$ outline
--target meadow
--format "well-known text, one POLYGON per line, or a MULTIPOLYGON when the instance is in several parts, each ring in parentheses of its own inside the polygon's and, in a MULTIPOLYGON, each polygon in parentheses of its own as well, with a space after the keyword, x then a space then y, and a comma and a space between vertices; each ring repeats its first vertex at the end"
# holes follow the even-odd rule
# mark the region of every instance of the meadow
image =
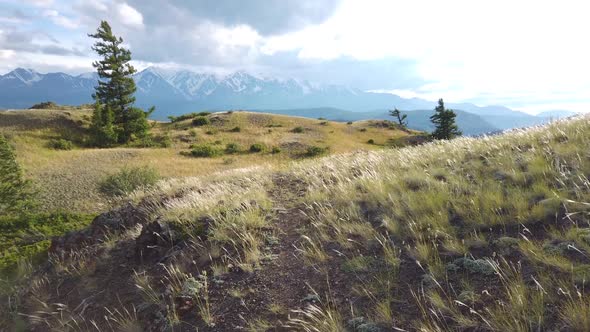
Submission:
MULTIPOLYGON (((299 160, 277 168, 272 162, 195 177, 164 179, 151 188, 139 189, 127 197, 131 205, 122 205, 108 215, 124 225, 93 222, 88 231, 60 239, 53 247, 45 270, 28 274, 25 287, 18 288, 11 296, 22 300, 5 315, 31 330, 94 330, 137 331, 142 330, 269 331, 286 330, 309 331, 590 331, 590 297, 586 285, 590 274, 590 154, 590 118, 580 117, 543 126, 508 132, 498 136, 434 142, 415 147, 347 152, 331 146, 330 151, 344 152, 321 158, 299 160)), ((245 146, 255 141, 274 146, 278 141, 257 139, 238 142, 245 146)), ((362 144, 370 136, 361 136, 357 144, 362 144)), ((348 130, 347 124, 329 124, 348 130)), ((373 127, 353 135, 366 135, 373 127)))
POLYGON ((151 122, 154 137, 166 140, 168 147, 123 147, 99 149, 85 147, 92 110, 84 109, 38 109, 36 110, 0 111, 0 131, 9 137, 15 148, 19 162, 38 190, 41 209, 45 211, 66 210, 70 212, 91 213, 103 212, 109 208, 111 199, 100 194, 97 186, 103 178, 124 168, 149 166, 154 169, 164 178, 172 178, 209 175, 219 172, 263 164, 280 168, 295 160, 306 158, 309 149, 317 149, 317 155, 341 153, 357 150, 376 150, 406 136, 416 134, 366 121, 348 124, 322 120, 245 112, 224 112, 198 116, 207 120, 205 125, 194 125, 191 117, 173 123, 151 122), (189 155, 193 149, 204 146, 219 152, 215 158, 193 158, 189 155), (53 147, 60 139, 69 142, 66 150, 53 147), (253 144, 259 144, 262 150, 251 154, 250 149, 253 144))

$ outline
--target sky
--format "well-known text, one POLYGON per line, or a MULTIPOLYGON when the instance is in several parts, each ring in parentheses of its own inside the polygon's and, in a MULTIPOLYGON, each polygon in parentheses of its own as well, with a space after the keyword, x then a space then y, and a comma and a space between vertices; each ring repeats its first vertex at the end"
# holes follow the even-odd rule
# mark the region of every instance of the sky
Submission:
POLYGON ((448 102, 470 102, 480 105, 502 105, 528 112, 562 109, 585 112, 590 110, 590 21, 587 17, 590 7, 586 1, 506 0, 483 1, 477 0, 239 0, 126 0, 0 0, 0 74, 18 67, 32 68, 40 72, 62 71, 74 74, 92 71, 91 63, 96 58, 91 49, 92 41, 87 35, 94 32, 103 18, 110 23, 115 34, 121 36, 132 52, 135 66, 140 69, 151 65, 220 73, 242 70, 263 75, 304 79, 320 83, 339 84, 370 91, 389 92, 405 97, 416 97, 432 100, 443 98, 448 102))

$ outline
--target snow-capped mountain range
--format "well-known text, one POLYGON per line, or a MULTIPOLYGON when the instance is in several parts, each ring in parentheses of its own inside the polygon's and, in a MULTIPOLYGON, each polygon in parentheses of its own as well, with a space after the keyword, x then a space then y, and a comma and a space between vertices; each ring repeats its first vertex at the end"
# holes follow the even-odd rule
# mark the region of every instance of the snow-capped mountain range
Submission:
MULTIPOLYGON (((204 110, 223 110, 234 109, 284 111, 315 109, 320 113, 313 113, 315 117, 323 116, 319 110, 329 108, 334 115, 334 109, 356 112, 355 119, 362 115, 358 112, 372 112, 366 115, 382 114, 381 118, 387 118, 387 110, 396 107, 403 111, 420 110, 433 110, 435 102, 416 98, 406 99, 393 94, 367 92, 343 86, 319 84, 291 78, 283 79, 254 75, 241 71, 222 76, 209 73, 201 73, 184 70, 173 70, 156 67, 149 67, 135 74, 137 106, 144 107, 157 106, 153 118, 164 119, 168 116, 204 110)), ((42 74, 30 69, 18 68, 0 77, 0 108, 16 109, 27 108, 36 103, 46 101, 74 105, 92 102, 92 95, 98 79, 97 73, 86 73, 74 76, 63 73, 52 73, 42 74)), ((469 116, 471 122, 481 119, 478 128, 499 129, 535 124, 545 121, 545 117, 537 117, 501 106, 491 106, 481 107, 467 103, 457 104, 447 103, 448 107, 474 114, 476 118, 469 116)))

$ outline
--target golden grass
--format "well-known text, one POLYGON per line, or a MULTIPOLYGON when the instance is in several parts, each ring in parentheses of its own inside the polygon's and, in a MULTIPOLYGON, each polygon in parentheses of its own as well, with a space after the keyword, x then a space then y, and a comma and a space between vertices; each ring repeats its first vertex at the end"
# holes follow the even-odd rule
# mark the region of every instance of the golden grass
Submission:
POLYGON ((328 147, 331 154, 360 150, 376 150, 389 139, 409 135, 405 132, 374 127, 367 122, 358 122, 351 125, 329 121, 323 126, 319 120, 278 115, 245 112, 215 113, 209 116, 212 124, 200 127, 193 127, 190 120, 174 123, 153 122, 153 135, 168 135, 172 140, 172 146, 168 148, 127 148, 93 149, 78 147, 70 151, 58 151, 47 148, 49 140, 63 137, 76 140, 85 136, 91 114, 91 110, 23 110, 0 112, 0 130, 9 136, 16 147, 17 157, 28 177, 32 179, 40 194, 42 209, 49 210, 61 209, 76 212, 99 212, 108 209, 110 205, 107 199, 99 194, 96 188, 98 182, 108 174, 114 173, 124 167, 149 166, 154 168, 165 178, 207 176, 224 171, 249 167, 253 165, 268 165, 274 168, 282 168, 287 166, 310 146, 328 147), (228 143, 235 143, 245 152, 216 158, 189 158, 179 153, 190 151, 191 144, 209 144, 224 150, 228 143), (269 151, 274 147, 280 147, 281 153, 247 153, 250 145, 262 142, 269 151), (292 133, 294 127, 304 127, 304 133, 292 133), (372 138, 378 145, 372 145, 365 143, 372 138), (240 128, 240 132, 231 132, 236 127, 240 128))

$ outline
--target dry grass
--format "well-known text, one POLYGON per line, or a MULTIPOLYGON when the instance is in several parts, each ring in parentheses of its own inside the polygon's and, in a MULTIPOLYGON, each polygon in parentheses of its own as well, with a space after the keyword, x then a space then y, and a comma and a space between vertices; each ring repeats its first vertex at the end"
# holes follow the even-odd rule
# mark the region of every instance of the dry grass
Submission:
MULTIPOLYGON (((517 130, 496 137, 465 138, 394 150, 352 152, 284 165, 272 155, 236 155, 237 160, 250 157, 267 165, 217 172, 205 178, 200 176, 162 180, 155 187, 134 192, 129 198, 146 206, 151 214, 176 227, 184 244, 164 266, 162 274, 142 272, 133 275, 139 297, 146 303, 157 303, 171 328, 182 323, 180 311, 170 299, 189 290, 197 304, 193 313, 205 329, 220 321, 216 315, 223 305, 247 300, 250 295, 274 295, 261 305, 265 309, 239 318, 243 328, 254 330, 280 326, 305 331, 344 331, 351 328, 350 320, 363 316, 363 329, 438 331, 471 330, 507 331, 588 330, 589 298, 587 282, 590 271, 590 155, 590 118, 583 117, 526 130, 517 130), (279 297, 299 280, 326 288, 331 298, 310 304, 299 298, 286 301, 279 297), (283 167, 281 174, 306 186, 305 197, 283 199, 274 192, 285 182, 273 182, 277 167, 283 167), (261 259, 269 250, 279 250, 280 264, 265 266, 261 259), (264 239, 279 234, 293 243, 288 246, 267 246, 264 239), (265 316, 271 303, 277 311, 288 302, 289 317, 265 316), (265 273, 285 278, 288 283, 258 285, 265 273), (285 274, 272 274, 277 266, 287 266, 285 274), (217 285, 212 284, 225 274, 232 274, 217 285), (261 287, 252 292, 234 291, 251 287, 261 287), (283 208, 288 203, 301 211, 283 208), (252 285, 241 283, 245 280, 256 280, 252 285)), ((240 126, 240 132, 225 132, 213 124, 197 128, 198 133, 215 129, 220 141, 255 130, 243 124, 246 118, 262 128, 280 118, 234 112, 224 124, 228 128, 240 126)), ((83 278, 94 269, 83 254, 71 262, 54 258, 55 267, 67 278, 83 278)), ((134 311, 110 310, 110 321, 129 329, 136 327, 134 311)), ((240 135, 235 141, 243 147, 255 141, 271 145, 280 141, 280 135, 268 140, 240 135)), ((299 119, 287 118, 290 122, 271 129, 285 131, 286 138, 301 134, 289 132, 299 119)), ((331 123, 307 129, 308 137, 321 137, 321 130, 339 126, 331 123)), ((286 190, 300 191, 295 184, 286 190)), ((74 313, 75 321, 84 322, 74 313)), ((207 136, 205 144, 214 139, 207 136)))
POLYGON ((322 126, 319 120, 248 112, 216 113, 209 116, 211 124, 199 127, 193 127, 190 120, 174 123, 155 123, 152 132, 156 135, 164 135, 172 138, 172 146, 168 148, 142 148, 87 149, 80 146, 70 151, 56 151, 46 147, 50 140, 64 137, 75 142, 82 140, 86 132, 91 114, 89 110, 25 110, 21 111, 0 112, 0 130, 9 135, 16 146, 18 160, 38 188, 43 209, 63 209, 74 212, 97 212, 106 210, 112 205, 96 191, 96 184, 108 174, 114 173, 124 167, 152 166, 164 177, 174 178, 202 176, 230 170, 265 164, 278 168, 287 166, 293 158, 298 159, 310 146, 329 147, 329 153, 339 153, 357 150, 376 150, 380 146, 365 144, 369 138, 373 138, 379 143, 384 143, 389 139, 408 135, 403 131, 372 127, 367 123, 360 122, 350 125, 334 122, 322 126), (225 158, 192 158, 181 155, 180 152, 189 152, 191 144, 212 145, 224 150, 228 143, 236 144, 245 152, 252 144, 263 143, 269 151, 265 153, 238 153, 225 158), (292 133, 294 127, 305 127, 304 133, 292 133), (274 146, 280 148, 280 153, 269 153, 274 146), (238 133, 231 130, 237 127, 241 128, 238 133), (368 128, 362 133, 359 128, 368 128))

